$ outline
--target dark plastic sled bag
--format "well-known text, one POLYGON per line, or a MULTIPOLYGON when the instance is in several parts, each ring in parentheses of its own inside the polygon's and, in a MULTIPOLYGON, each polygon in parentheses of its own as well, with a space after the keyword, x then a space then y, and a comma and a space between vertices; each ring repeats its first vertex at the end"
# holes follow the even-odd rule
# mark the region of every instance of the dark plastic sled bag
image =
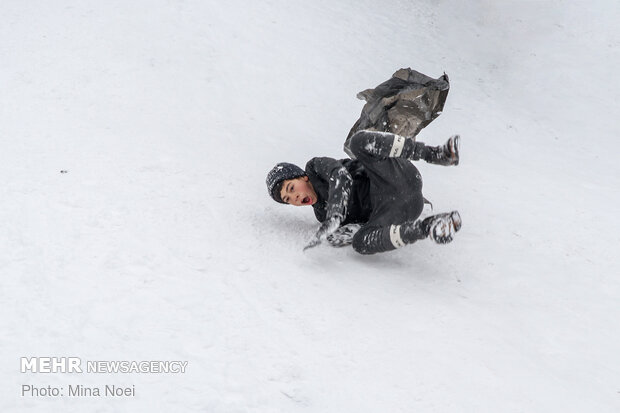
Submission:
POLYGON ((414 70, 408 68, 396 71, 391 78, 373 89, 368 89, 358 93, 357 98, 366 101, 359 118, 350 131, 344 145, 344 150, 351 158, 356 159, 350 150, 350 139, 358 130, 370 130, 395 133, 402 136, 414 138, 420 131, 441 114, 449 91, 449 79, 445 73, 436 79, 427 76, 414 70))

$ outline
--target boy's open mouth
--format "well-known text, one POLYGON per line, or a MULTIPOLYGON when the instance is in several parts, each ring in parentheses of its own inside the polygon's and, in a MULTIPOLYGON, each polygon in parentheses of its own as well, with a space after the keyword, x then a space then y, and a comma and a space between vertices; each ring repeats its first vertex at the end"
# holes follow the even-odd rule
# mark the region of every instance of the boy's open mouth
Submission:
POLYGON ((302 204, 307 204, 311 202, 311 198, 308 196, 307 196, 302 200, 302 204))

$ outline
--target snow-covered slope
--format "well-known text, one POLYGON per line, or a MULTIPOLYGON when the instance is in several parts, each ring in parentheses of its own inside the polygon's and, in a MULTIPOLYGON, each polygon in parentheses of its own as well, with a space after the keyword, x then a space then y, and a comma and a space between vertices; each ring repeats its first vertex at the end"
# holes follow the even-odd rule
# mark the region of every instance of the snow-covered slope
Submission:
POLYGON ((386 412, 617 412, 620 408, 620 266, 616 259, 620 236, 618 221, 620 85, 613 70, 620 65, 619 8, 615 1, 582 2, 324 1, 213 2, 199 1, 70 2, 5 1, 0 4, 0 266, 0 407, 1 411, 386 412), (463 135, 462 161, 456 169, 420 164, 427 196, 439 211, 459 209, 465 223, 454 243, 441 247, 428 242, 368 258, 348 249, 318 248, 302 253, 302 247, 317 226, 311 210, 277 205, 267 196, 263 178, 274 163, 285 160, 303 165, 312 156, 345 157, 340 147, 362 107, 355 93, 383 82, 399 67, 410 67, 435 77, 448 72, 452 88, 443 114, 419 135, 420 140, 438 145, 454 132, 463 135), (20 356, 73 356, 88 360, 188 360, 186 374, 20 374, 20 356), (135 398, 21 397, 22 385, 136 386, 135 398))

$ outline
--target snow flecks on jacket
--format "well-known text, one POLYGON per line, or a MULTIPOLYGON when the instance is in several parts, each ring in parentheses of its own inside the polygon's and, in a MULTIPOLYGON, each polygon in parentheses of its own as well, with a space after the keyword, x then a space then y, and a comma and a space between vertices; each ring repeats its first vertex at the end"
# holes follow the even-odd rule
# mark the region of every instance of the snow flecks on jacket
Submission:
POLYGON ((347 169, 343 165, 340 168, 334 169, 330 175, 330 187, 326 218, 338 218, 342 221, 346 215, 348 202, 352 184, 352 178, 347 169))
POLYGON ((369 184, 368 177, 358 161, 347 159, 338 160, 326 157, 317 157, 311 159, 306 165, 306 174, 309 178, 317 194, 317 201, 313 206, 316 218, 319 222, 323 222, 336 214, 343 214, 343 224, 366 222, 372 211, 372 205, 368 202, 369 184))

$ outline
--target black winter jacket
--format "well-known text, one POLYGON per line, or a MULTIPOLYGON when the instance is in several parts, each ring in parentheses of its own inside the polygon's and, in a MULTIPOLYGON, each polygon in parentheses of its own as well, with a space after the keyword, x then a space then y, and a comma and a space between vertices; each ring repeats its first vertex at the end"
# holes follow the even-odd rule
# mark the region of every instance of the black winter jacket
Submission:
POLYGON ((346 159, 338 160, 327 157, 314 157, 306 165, 305 171, 317 195, 317 201, 313 206, 316 218, 319 222, 323 222, 327 219, 337 216, 342 218, 341 226, 351 223, 366 223, 371 215, 372 207, 369 194, 370 190, 370 181, 363 166, 356 160, 346 159))

